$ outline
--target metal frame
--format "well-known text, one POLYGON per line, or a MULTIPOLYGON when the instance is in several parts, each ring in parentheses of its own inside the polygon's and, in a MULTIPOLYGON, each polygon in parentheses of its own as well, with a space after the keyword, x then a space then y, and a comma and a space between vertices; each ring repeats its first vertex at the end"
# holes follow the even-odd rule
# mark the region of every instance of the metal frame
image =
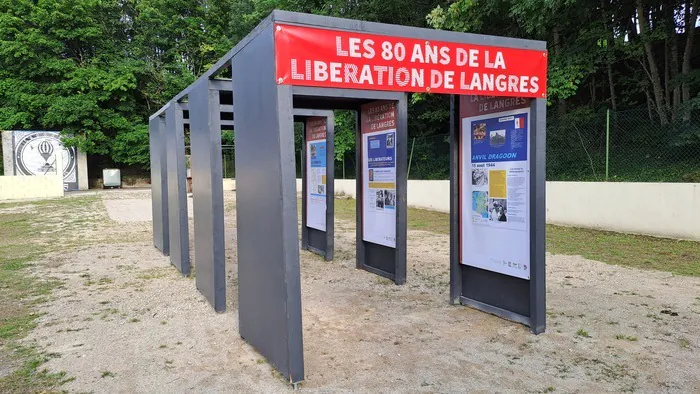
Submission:
POLYGON ((546 101, 542 99, 531 100, 530 108, 531 113, 529 138, 530 176, 530 254, 529 258, 531 273, 529 280, 517 278, 460 264, 460 186, 459 147, 461 143, 459 102, 458 97, 452 96, 450 100, 450 279, 450 303, 468 306, 510 320, 529 326, 532 333, 537 334, 544 332, 546 327, 545 251, 546 210, 545 205, 545 167, 546 101))
POLYGON ((190 138, 191 146, 191 166, 194 221, 194 251, 197 288, 217 312, 223 312, 226 307, 225 236, 224 228, 223 175, 221 149, 221 126, 220 113, 225 106, 220 105, 220 85, 210 80, 199 81, 189 95, 190 138))
POLYGON ((399 286, 406 283, 407 260, 407 162, 408 158, 407 113, 407 100, 405 92, 396 94, 387 95, 385 101, 397 101, 396 170, 396 247, 392 248, 364 241, 363 236, 363 216, 364 192, 363 188, 364 170, 364 159, 362 153, 363 138, 360 128, 360 114, 358 110, 356 120, 356 160, 358 164, 356 174, 356 205, 357 209, 356 222, 357 267, 389 279, 399 286))
MULTIPOLYGON (((296 189, 293 128, 293 107, 356 109, 358 101, 399 100, 397 131, 397 204, 404 209, 397 212, 397 233, 396 264, 403 264, 403 273, 397 265, 394 280, 398 283, 405 281, 406 175, 406 93, 299 87, 276 84, 273 22, 322 28, 470 44, 541 50, 547 50, 545 42, 416 28, 280 11, 274 11, 201 77, 152 115, 151 119, 165 114, 168 119, 168 153, 167 157, 171 260, 174 250, 182 261, 183 240, 187 239, 185 205, 183 222, 184 170, 184 144, 172 134, 174 122, 179 127, 183 124, 180 103, 204 81, 209 81, 225 68, 231 67, 236 135, 238 258, 239 262, 239 333, 294 385, 304 378, 296 189), (331 97, 341 100, 317 100, 331 97)), ((532 222, 532 272, 527 299, 532 306, 526 323, 537 333, 544 329, 544 137, 545 100, 536 98, 533 103, 531 154, 541 159, 531 161, 531 189, 540 191, 531 200, 532 222)), ((451 190, 452 202, 451 301, 467 303, 462 297, 461 267, 454 264, 455 230, 454 221, 458 214, 455 209, 456 176, 453 172, 451 190)), ((366 251, 358 231, 358 266, 366 269, 366 251)), ((474 307, 517 320, 516 316, 472 302, 474 307)), ((459 142, 452 113, 452 144, 459 142)), ((212 215, 223 215, 222 208, 212 207, 212 215)), ((220 182, 219 173, 204 176, 220 182)), ((203 235, 217 230, 206 225, 203 235)), ((225 88, 226 81, 213 83, 225 88)), ((455 164, 453 144, 451 167, 455 164)), ((490 291, 503 290, 497 286, 490 291)))
POLYGON ((165 121, 163 117, 157 117, 149 120, 150 163, 151 165, 152 213, 153 235, 154 246, 165 255, 169 255, 169 233, 168 210, 168 193, 167 160, 165 146, 165 121))
POLYGON ((185 276, 190 274, 190 269, 188 215, 186 184, 183 113, 178 104, 168 106, 165 116, 165 143, 167 150, 166 156, 167 160, 168 205, 169 241, 169 254, 171 263, 185 276))
POLYGON ((334 111, 307 109, 294 109, 294 121, 303 123, 301 168, 302 180, 302 210, 301 245, 302 249, 311 251, 324 257, 327 262, 333 260, 334 250, 334 202, 335 198, 334 185, 334 111), (326 231, 321 231, 307 226, 307 217, 308 201, 307 168, 306 120, 311 117, 326 117, 326 231))

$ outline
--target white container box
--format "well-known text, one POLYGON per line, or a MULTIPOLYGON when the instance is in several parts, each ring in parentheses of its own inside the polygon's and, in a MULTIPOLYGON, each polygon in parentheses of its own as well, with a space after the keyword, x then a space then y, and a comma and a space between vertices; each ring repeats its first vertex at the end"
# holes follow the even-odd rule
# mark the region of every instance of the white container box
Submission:
POLYGON ((119 169, 103 169, 103 188, 112 187, 121 187, 121 178, 119 169))

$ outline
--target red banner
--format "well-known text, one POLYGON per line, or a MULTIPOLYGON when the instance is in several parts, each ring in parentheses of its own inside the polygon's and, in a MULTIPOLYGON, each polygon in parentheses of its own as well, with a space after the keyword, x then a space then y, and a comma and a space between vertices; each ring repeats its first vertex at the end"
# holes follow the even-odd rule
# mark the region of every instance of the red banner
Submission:
POLYGON ((547 52, 414 39, 277 24, 275 30, 276 71, 278 84, 324 87, 414 92, 420 92, 542 98, 546 96, 547 52))
POLYGON ((396 102, 392 101, 377 101, 363 105, 362 104, 361 113, 361 132, 362 134, 394 129, 396 129, 396 102))

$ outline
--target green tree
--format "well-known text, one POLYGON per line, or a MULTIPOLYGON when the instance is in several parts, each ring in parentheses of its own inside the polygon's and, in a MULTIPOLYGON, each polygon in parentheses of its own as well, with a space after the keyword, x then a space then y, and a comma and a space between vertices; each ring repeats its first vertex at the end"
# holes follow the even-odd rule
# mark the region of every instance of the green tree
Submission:
POLYGON ((134 122, 143 121, 138 114, 138 79, 144 65, 142 61, 133 57, 126 36, 128 32, 121 17, 122 3, 117 0, 1 0, 0 5, 0 129, 31 129, 42 128, 62 131, 67 144, 74 145, 89 154, 109 154, 110 140, 118 133, 132 130, 134 122))

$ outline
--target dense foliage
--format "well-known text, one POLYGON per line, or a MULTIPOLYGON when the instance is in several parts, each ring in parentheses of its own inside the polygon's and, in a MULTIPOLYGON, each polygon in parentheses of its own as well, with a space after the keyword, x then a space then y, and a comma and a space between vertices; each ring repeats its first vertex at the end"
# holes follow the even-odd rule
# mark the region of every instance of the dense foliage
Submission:
MULTIPOLYGON (((695 34, 700 0, 271 0, 0 0, 0 129, 46 129, 63 131, 66 142, 92 154, 108 155, 117 162, 148 167, 147 116, 198 77, 274 8, 390 23, 546 40, 550 49, 549 83, 550 117, 557 117, 557 125, 579 124, 609 108, 617 111, 642 107, 653 129, 635 128, 658 145, 680 147, 700 144, 700 122, 692 122, 700 108, 700 46, 695 34)), ((409 133, 414 139, 412 177, 445 178, 448 160, 443 153, 448 115, 448 102, 445 96, 413 95, 409 110, 409 133)), ((338 113, 336 157, 351 165, 354 154, 353 113, 338 113)), ((592 130, 595 135, 583 135, 582 139, 598 138, 599 129, 592 130)), ((233 143, 233 134, 226 134, 226 143, 233 143)), ((571 140, 563 129, 563 140, 571 140)))

